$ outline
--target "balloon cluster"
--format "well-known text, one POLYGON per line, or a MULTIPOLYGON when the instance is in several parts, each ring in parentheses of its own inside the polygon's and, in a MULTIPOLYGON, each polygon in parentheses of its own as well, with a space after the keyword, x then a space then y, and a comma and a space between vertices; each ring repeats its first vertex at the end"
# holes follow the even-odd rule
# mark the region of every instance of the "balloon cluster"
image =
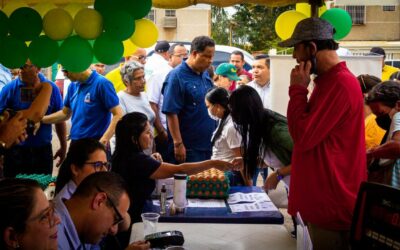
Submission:
MULTIPOLYGON (((306 3, 296 3, 296 10, 287 11, 281 14, 277 19, 275 23, 275 30, 278 36, 283 40, 285 40, 291 37, 298 22, 311 16, 311 5, 306 3)), ((335 29, 334 39, 338 40, 342 39, 348 35, 351 29, 352 25, 352 21, 350 16, 345 10, 338 8, 332 8, 327 10, 326 6, 321 6, 318 11, 318 16, 323 19, 329 22, 335 29)))
POLYGON ((57 62, 71 72, 80 72, 86 70, 93 62, 101 62, 105 64, 113 64, 119 61, 121 57, 130 55, 139 47, 151 47, 158 39, 158 30, 153 22, 144 18, 150 10, 152 5, 152 0, 95 0, 93 9, 78 3, 71 3, 62 8, 56 6, 50 2, 41 3, 29 8, 23 0, 15 0, 8 3, 0 12, 0 63, 9 68, 17 68, 24 64, 28 58, 36 65, 40 67, 47 67, 57 62))

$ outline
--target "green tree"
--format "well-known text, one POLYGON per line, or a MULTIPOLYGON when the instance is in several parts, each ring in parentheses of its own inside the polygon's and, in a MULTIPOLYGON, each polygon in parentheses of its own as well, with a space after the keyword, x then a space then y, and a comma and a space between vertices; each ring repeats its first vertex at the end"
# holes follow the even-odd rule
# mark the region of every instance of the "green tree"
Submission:
POLYGON ((233 29, 233 44, 236 46, 241 47, 249 51, 263 51, 267 52, 270 48, 277 47, 277 43, 280 41, 275 32, 275 21, 280 14, 290 9, 294 9, 294 5, 282 7, 269 7, 261 5, 249 4, 241 4, 233 6, 236 11, 232 17, 232 21, 235 25, 233 29))
POLYGON ((211 35, 217 44, 221 44, 226 45, 229 43, 229 18, 224 8, 213 6, 211 8, 212 14, 211 35))

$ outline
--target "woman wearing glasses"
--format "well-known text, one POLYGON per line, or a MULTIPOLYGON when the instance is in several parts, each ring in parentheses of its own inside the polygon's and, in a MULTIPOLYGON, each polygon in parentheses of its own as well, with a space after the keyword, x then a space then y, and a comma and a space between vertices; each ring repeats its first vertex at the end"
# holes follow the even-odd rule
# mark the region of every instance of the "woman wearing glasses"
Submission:
POLYGON ((93 139, 80 139, 71 144, 65 160, 62 164, 60 168, 56 183, 56 194, 55 201, 63 199, 69 199, 76 189, 82 180, 92 173, 100 171, 110 171, 110 165, 107 161, 105 146, 97 140, 93 139))
MULTIPOLYGON (((132 112, 140 112, 146 115, 151 127, 152 132, 154 127, 154 122, 156 117, 154 112, 150 105, 150 103, 146 93, 144 92, 145 88, 145 76, 144 69, 143 65, 135 61, 131 61, 126 63, 122 66, 120 71, 123 82, 127 88, 124 90, 117 93, 118 97, 124 114, 132 112)), ((143 151, 149 156, 152 152, 152 146, 148 149, 143 151)), ((111 143, 112 152, 114 151, 115 137, 112 138, 111 143)), ((151 144, 153 146, 153 139, 151 144)))
POLYGON ((5 179, 0 182, 0 230, 1 234, 0 249, 6 249, 57 250, 57 225, 60 224, 60 218, 54 214, 54 209, 47 199, 39 184, 35 181, 26 179, 5 179))

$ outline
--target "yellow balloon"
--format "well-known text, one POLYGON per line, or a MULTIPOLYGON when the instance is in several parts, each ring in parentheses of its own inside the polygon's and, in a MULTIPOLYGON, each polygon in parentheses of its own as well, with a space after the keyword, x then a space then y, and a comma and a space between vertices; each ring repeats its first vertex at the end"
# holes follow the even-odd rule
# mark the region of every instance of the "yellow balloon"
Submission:
POLYGON ((43 29, 46 35, 52 39, 55 40, 63 40, 67 38, 72 32, 73 28, 73 20, 71 16, 68 12, 63 9, 59 8, 58 8, 48 11, 47 13, 43 18, 43 29))
POLYGON ((8 2, 4 7, 2 10, 7 16, 10 16, 14 10, 15 10, 22 7, 28 7, 27 3, 25 1, 21 0, 15 0, 11 1, 8 1, 8 2))
POLYGON ((41 15, 42 19, 44 16, 49 10, 57 8, 56 7, 53 3, 49 2, 43 2, 41 3, 40 3, 34 6, 34 9, 41 15))
POLYGON ((82 4, 76 3, 71 3, 67 5, 64 7, 64 11, 65 10, 70 14, 73 19, 77 13, 82 9, 86 8, 86 6, 82 4))
POLYGON ((96 10, 92 9, 85 8, 85 9, 80 10, 76 15, 74 19, 74 28, 76 33, 81 37, 88 40, 92 40, 97 38, 102 32, 103 28, 103 23, 101 14, 96 10))
POLYGON ((128 40, 123 41, 124 50, 123 55, 124 57, 128 57, 132 55, 138 48, 135 44, 134 45, 130 39, 126 39, 128 40))
POLYGON ((303 14, 303 13, 297 11, 291 10, 283 13, 278 17, 275 23, 275 30, 278 36, 283 40, 290 38, 298 22, 308 17, 303 14))
POLYGON ((154 43, 155 44, 158 38, 158 30, 156 26, 151 20, 145 19, 138 19, 140 20, 135 20, 135 31, 133 35, 130 38, 134 44, 140 47, 145 48, 151 47, 154 43))
MULTIPOLYGON (((305 16, 310 17, 311 15, 311 5, 307 3, 297 3, 296 6, 296 11, 303 13, 305 16)), ((325 5, 324 5, 320 7, 319 6, 318 15, 321 16, 327 9, 325 5)))

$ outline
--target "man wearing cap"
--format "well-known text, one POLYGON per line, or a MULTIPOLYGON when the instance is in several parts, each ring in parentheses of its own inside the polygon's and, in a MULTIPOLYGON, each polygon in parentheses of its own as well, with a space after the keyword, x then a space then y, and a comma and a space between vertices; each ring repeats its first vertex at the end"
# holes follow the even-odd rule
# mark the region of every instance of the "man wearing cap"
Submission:
POLYGON ((386 65, 385 62, 386 54, 384 49, 380 47, 372 47, 370 51, 369 55, 374 55, 383 56, 382 59, 382 78, 381 76, 382 81, 386 81, 390 79, 390 76, 394 73, 398 71, 400 71, 400 69, 389 65, 386 65))
POLYGON ((120 75, 120 70, 123 64, 128 62, 131 61, 137 61, 141 63, 143 65, 145 65, 147 56, 146 57, 147 53, 146 50, 142 48, 137 48, 137 50, 131 55, 124 58, 125 62, 120 64, 120 66, 112 70, 108 73, 107 73, 105 77, 110 81, 111 81, 113 85, 116 92, 117 93, 120 91, 125 90, 126 87, 122 80, 121 73, 120 75))
POLYGON ((189 53, 183 43, 176 43, 171 46, 168 52, 169 56, 168 67, 167 67, 152 74, 149 78, 147 82, 147 91, 150 103, 151 106, 156 115, 154 125, 157 131, 157 136, 155 137, 156 147, 156 151, 160 153, 164 159, 167 155, 167 142, 168 138, 167 127, 167 122, 166 115, 161 112, 164 97, 161 93, 162 88, 165 78, 170 71, 174 68, 181 64, 183 60, 187 59, 189 53))
POLYGON ((189 58, 174 69, 168 74, 165 80, 162 92, 164 96, 164 101, 162 111, 167 117, 168 131, 172 140, 169 150, 170 154, 170 160, 175 160, 178 162, 195 162, 210 159, 211 155, 211 137, 217 123, 209 117, 207 108, 205 104, 205 96, 207 92, 214 85, 211 80, 207 71, 212 62, 215 50, 215 42, 210 38, 206 36, 198 36, 192 41, 189 58))
POLYGON ((217 76, 215 82, 215 86, 224 88, 229 91, 230 91, 231 87, 233 83, 232 81, 238 81, 242 80, 237 76, 237 69, 233 64, 227 63, 221 63, 217 68, 215 72, 217 76))
POLYGON ((291 38, 279 43, 281 47, 294 47, 293 56, 298 64, 291 70, 289 93, 290 98, 287 111, 288 125, 294 143, 288 212, 295 217, 298 211, 308 225, 314 249, 349 249, 349 234, 356 198, 361 182, 366 180, 366 168, 363 100, 363 98, 357 79, 348 69, 345 62, 341 62, 336 52, 338 45, 333 39, 334 30, 331 24, 320 18, 307 18, 298 23, 291 38), (316 74, 314 90, 308 99, 308 88, 310 81, 310 74, 316 74))
POLYGON ((168 65, 169 56, 168 51, 170 48, 170 44, 166 41, 158 41, 155 47, 155 49, 154 54, 150 56, 145 66, 145 74, 146 82, 154 73, 165 70, 170 67, 168 65))

